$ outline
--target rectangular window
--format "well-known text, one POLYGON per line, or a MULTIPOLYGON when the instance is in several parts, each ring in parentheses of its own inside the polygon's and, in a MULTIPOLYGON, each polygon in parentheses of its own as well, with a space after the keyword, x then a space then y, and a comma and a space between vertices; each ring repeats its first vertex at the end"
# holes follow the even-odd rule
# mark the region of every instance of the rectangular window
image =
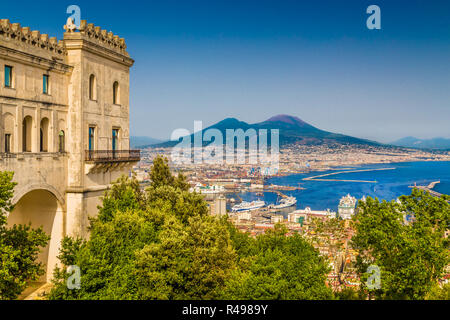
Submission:
POLYGON ((112 150, 115 151, 117 150, 118 135, 118 131, 120 130, 117 129, 113 129, 112 132, 112 150))
POLYGON ((45 75, 44 73, 43 78, 43 92, 44 94, 48 94, 49 79, 49 75, 45 75))
POLYGON ((94 150, 95 146, 94 142, 95 136, 95 127, 89 127, 89 151, 90 151, 94 150))
POLYGON ((12 67, 10 66, 6 66, 6 64, 4 69, 5 81, 5 87, 12 87, 12 67))
POLYGON ((5 134, 5 153, 10 153, 11 151, 11 134, 5 134))

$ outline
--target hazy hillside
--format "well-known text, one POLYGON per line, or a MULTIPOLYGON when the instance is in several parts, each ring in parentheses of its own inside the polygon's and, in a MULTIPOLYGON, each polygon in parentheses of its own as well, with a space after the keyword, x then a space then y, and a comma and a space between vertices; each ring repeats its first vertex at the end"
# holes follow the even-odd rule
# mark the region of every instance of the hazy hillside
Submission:
POLYGON ((392 145, 411 148, 428 149, 450 149, 450 139, 444 138, 420 139, 413 137, 406 137, 401 139, 400 139, 391 143, 392 145))
POLYGON ((149 137, 143 136, 130 136, 130 146, 131 148, 135 148, 145 146, 149 146, 155 144, 161 143, 163 141, 149 137))

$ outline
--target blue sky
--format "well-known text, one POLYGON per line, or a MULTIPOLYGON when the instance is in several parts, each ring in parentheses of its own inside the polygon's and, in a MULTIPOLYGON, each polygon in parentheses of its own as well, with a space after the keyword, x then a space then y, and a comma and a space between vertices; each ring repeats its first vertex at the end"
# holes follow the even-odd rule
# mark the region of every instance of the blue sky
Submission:
POLYGON ((193 129, 193 120, 202 120, 205 127, 229 116, 252 123, 261 121, 280 113, 294 115, 322 129, 385 142, 410 135, 425 138, 440 136, 450 137, 450 1, 417 1, 411 0, 361 1, 292 1, 240 0, 128 1, 125 8, 122 1, 1 1, 0 17, 62 39, 67 6, 73 4, 80 5, 82 18, 126 38, 128 50, 136 62, 131 71, 131 134, 167 139, 175 128, 193 129), (381 9, 381 30, 369 30, 366 26, 366 7, 376 3, 381 9))

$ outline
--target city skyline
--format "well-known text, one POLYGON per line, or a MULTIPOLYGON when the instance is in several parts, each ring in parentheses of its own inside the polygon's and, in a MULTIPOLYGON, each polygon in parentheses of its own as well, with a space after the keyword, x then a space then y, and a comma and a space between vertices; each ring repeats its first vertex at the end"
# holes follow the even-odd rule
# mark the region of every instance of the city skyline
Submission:
POLYGON ((66 2, 46 1, 44 5, 26 1, 29 13, 24 15, 23 4, 6 3, 2 5, 1 17, 61 39, 68 5, 77 4, 81 9, 81 18, 111 30, 126 38, 129 52, 136 62, 132 69, 130 82, 131 134, 167 140, 174 129, 191 128, 194 120, 202 120, 206 127, 230 116, 252 124, 279 114, 293 115, 321 129, 382 142, 389 142, 408 136, 422 138, 449 137, 448 131, 450 88, 450 43, 449 3, 435 0, 432 7, 421 1, 350 1, 344 6, 332 1, 308 2, 285 1, 282 5, 273 1, 193 1, 180 3, 174 1, 138 3, 118 11, 114 2, 66 2), (366 7, 376 3, 381 9, 381 30, 369 30, 366 26, 366 7))

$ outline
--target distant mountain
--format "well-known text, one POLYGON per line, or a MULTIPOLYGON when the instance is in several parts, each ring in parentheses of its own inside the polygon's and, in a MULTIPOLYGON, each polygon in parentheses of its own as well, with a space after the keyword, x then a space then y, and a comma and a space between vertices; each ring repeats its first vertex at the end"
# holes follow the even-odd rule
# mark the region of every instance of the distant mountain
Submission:
MULTIPOLYGON (((295 144, 311 145, 330 144, 346 144, 369 145, 381 145, 376 142, 321 130, 305 122, 297 117, 286 115, 277 115, 263 122, 252 124, 247 123, 234 118, 227 118, 207 128, 203 129, 203 133, 209 129, 217 129, 223 134, 223 143, 225 143, 226 129, 241 129, 245 131, 249 129, 255 129, 257 132, 261 129, 279 129, 279 133, 280 145, 295 144)), ((171 147, 176 145, 180 141, 168 141, 163 143, 151 146, 154 147, 171 147)), ((268 144, 270 144, 270 134, 268 130, 268 144)), ((193 135, 191 135, 191 141, 193 141, 193 135)))
POLYGON ((163 142, 162 140, 155 139, 150 137, 142 136, 130 136, 130 148, 145 147, 149 146, 163 142))
POLYGON ((438 137, 439 138, 425 139, 420 139, 413 137, 406 137, 401 139, 400 139, 391 143, 393 145, 403 147, 422 149, 450 149, 450 139, 446 138, 442 138, 438 137))

